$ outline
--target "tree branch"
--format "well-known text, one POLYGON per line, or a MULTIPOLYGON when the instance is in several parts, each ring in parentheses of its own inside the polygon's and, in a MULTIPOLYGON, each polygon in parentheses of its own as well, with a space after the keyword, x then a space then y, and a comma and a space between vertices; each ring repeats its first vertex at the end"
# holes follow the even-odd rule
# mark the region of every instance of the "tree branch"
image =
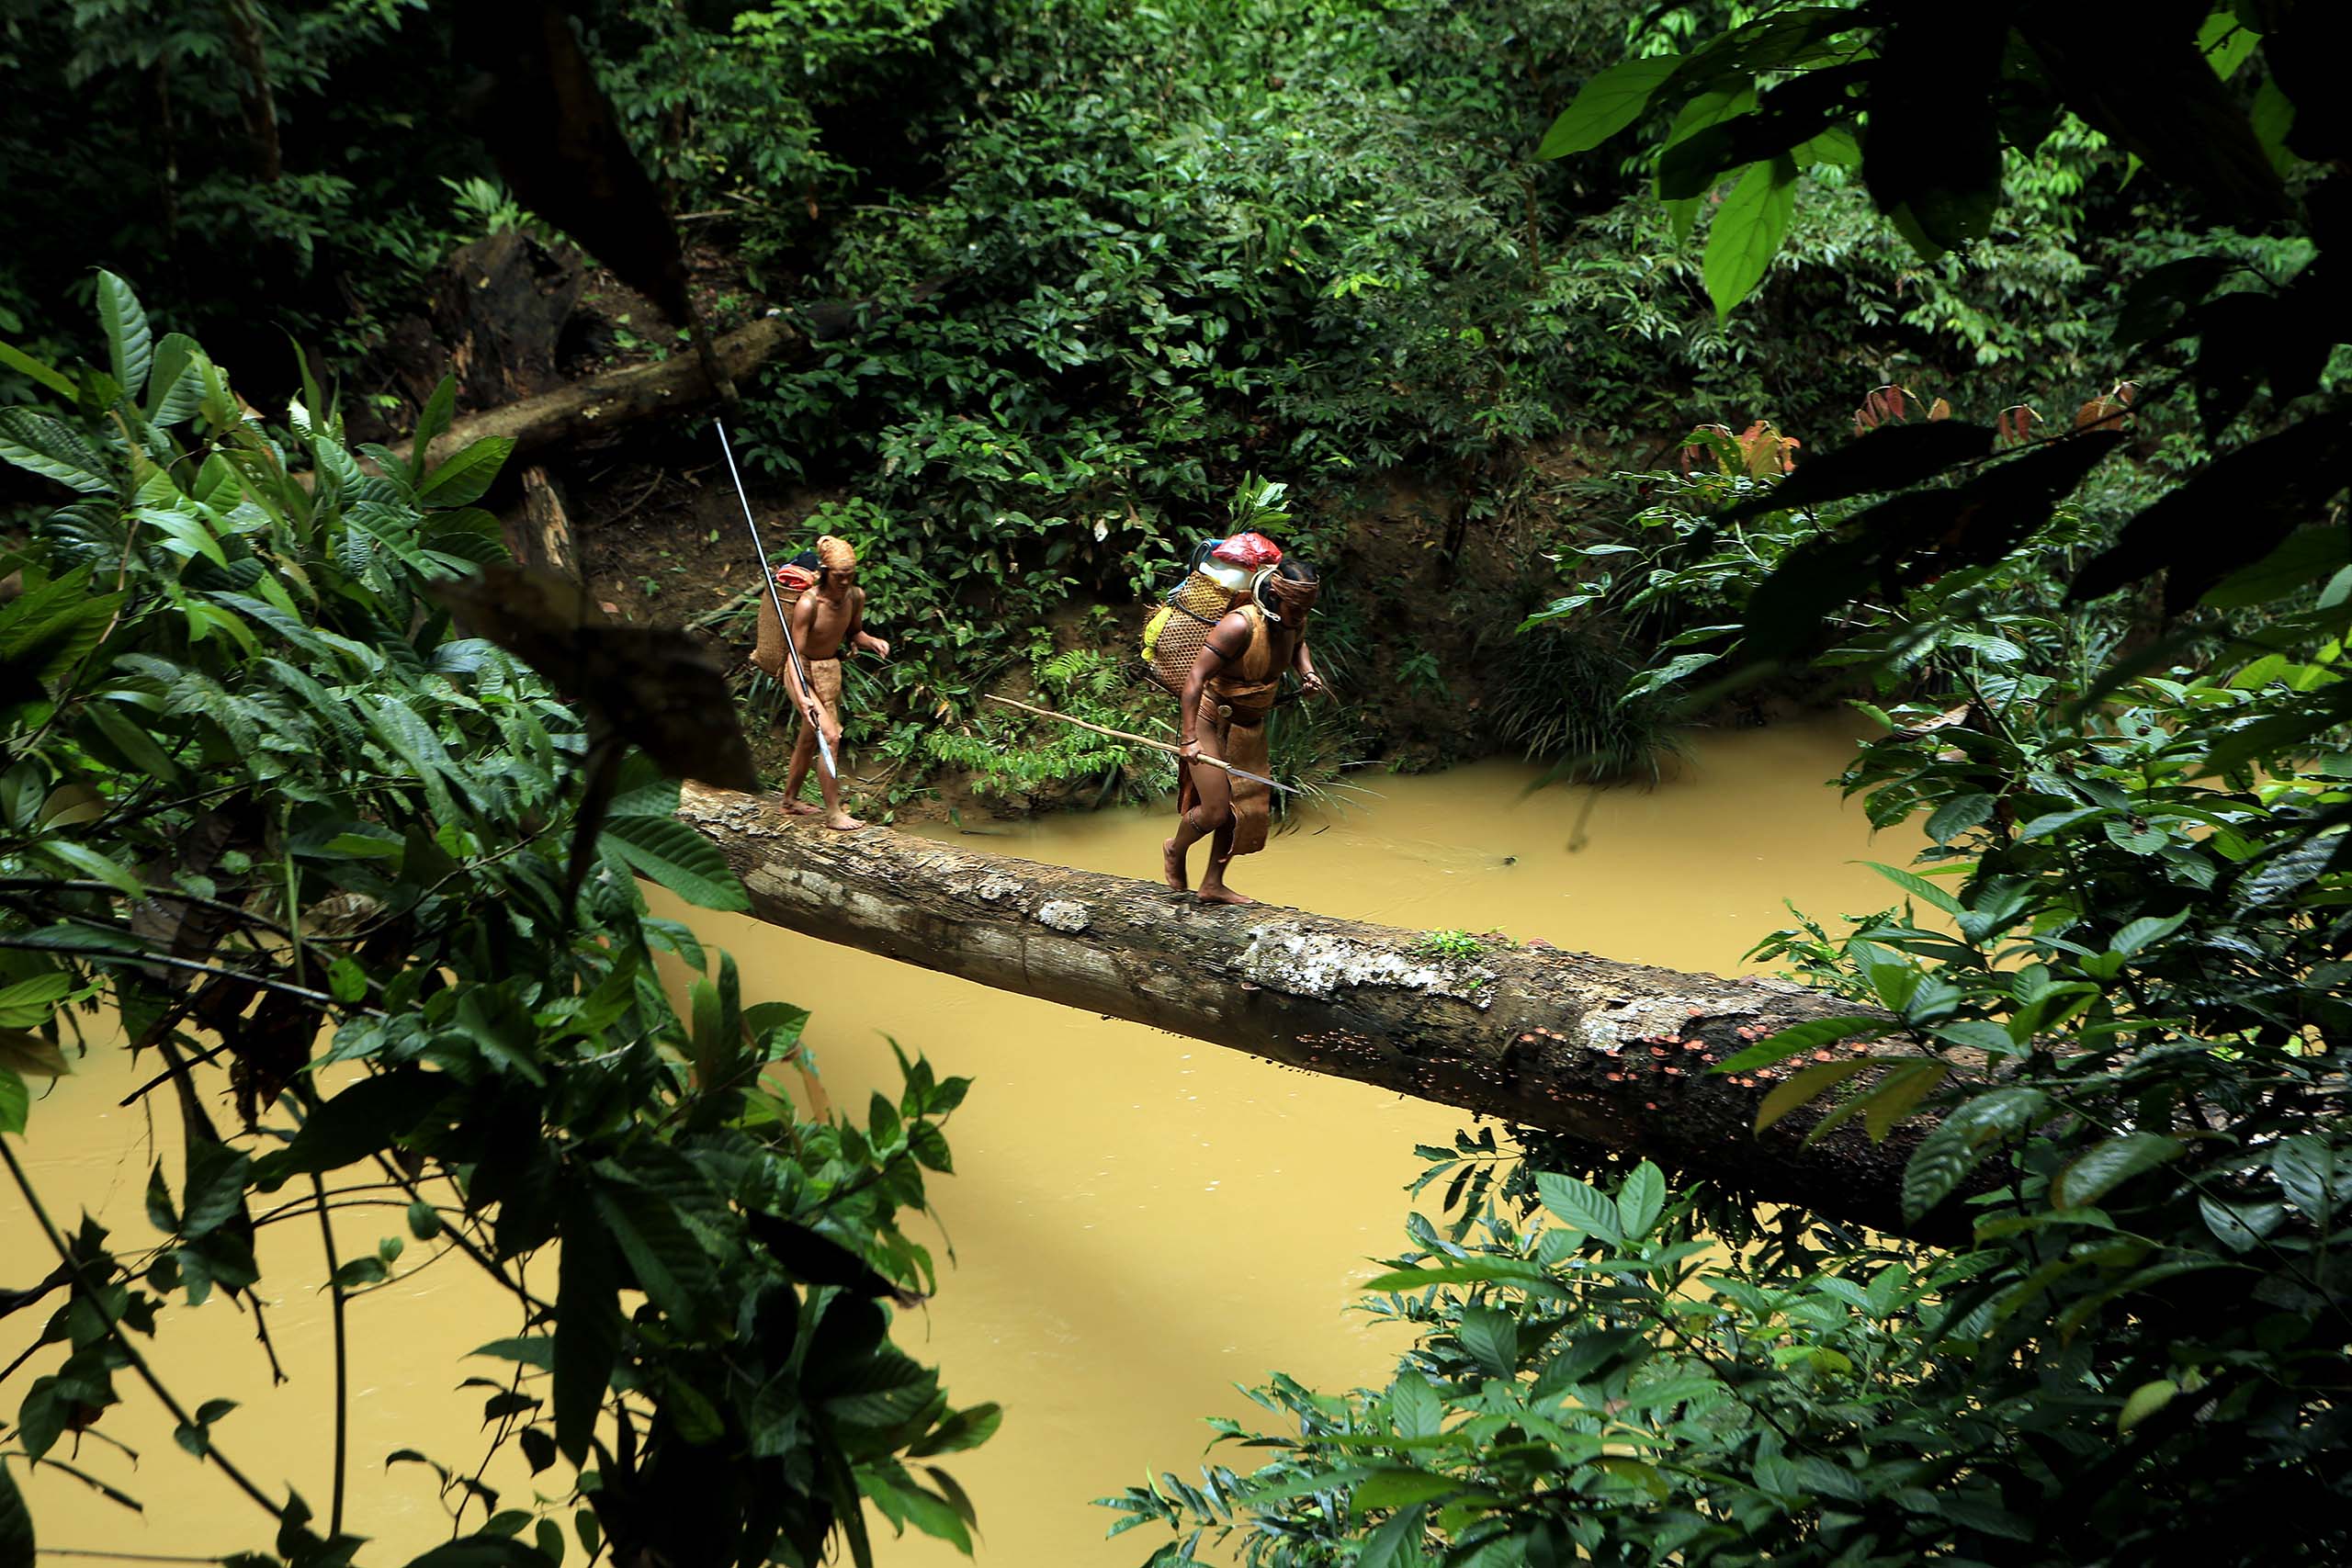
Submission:
MULTIPOLYGON (((61 1260, 73 1273, 77 1291, 105 1323, 117 1348, 137 1373, 180 1425, 195 1428, 197 1423, 175 1397, 166 1389, 123 1330, 119 1320, 108 1308, 99 1289, 89 1281, 51 1219, 6 1136, 0 1136, 0 1163, 5 1163, 40 1229, 61 1260)), ((282 1518, 284 1510, 243 1472, 213 1443, 207 1442, 205 1457, 273 1518, 282 1518)))

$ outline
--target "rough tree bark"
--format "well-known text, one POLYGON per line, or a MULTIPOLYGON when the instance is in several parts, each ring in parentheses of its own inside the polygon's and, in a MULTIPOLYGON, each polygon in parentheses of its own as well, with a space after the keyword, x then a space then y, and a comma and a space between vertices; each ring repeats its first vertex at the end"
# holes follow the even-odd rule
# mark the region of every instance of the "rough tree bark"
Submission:
POLYGON ((520 563, 542 566, 575 580, 582 576, 568 513, 560 491, 545 466, 526 465, 519 476, 524 502, 521 517, 507 527, 507 547, 520 563))
POLYGON ((1274 907, 1212 908, 1151 883, 985 854, 879 829, 839 835, 779 814, 752 796, 686 786, 680 816, 719 846, 749 891, 752 916, 765 922, 994 987, 1156 1027, 1312 1072, 1349 1077, 1518 1123, 1572 1134, 1758 1195, 1889 1231, 1905 1231, 1895 1195, 1909 1140, 1875 1145, 1850 1124, 1806 1148, 1801 1136, 1814 1117, 1803 1111, 1758 1138, 1750 1128, 1772 1075, 1730 1079, 1707 1070, 1754 1040, 1796 1022, 1857 1010, 1784 982, 1686 974, 1544 947, 1497 948, 1453 961, 1429 955, 1420 933, 1274 907))

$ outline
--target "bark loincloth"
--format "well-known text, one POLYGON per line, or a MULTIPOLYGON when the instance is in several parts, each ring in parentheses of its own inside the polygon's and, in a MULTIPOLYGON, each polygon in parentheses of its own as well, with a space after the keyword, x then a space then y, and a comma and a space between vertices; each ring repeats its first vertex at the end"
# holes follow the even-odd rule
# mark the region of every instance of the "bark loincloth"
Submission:
POLYGON ((818 701, 825 714, 838 728, 840 719, 839 709, 842 685, 842 671, 840 660, 831 659, 804 660, 808 691, 818 701))

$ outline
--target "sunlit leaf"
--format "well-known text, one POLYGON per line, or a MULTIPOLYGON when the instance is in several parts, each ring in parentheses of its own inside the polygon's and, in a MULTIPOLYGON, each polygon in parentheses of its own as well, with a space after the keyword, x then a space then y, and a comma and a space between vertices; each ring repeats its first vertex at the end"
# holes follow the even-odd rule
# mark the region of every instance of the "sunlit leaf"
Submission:
POLYGON ((1720 321, 1760 284, 1783 240, 1795 208, 1795 166, 1790 159, 1782 157, 1750 164, 1713 219, 1703 262, 1704 283, 1720 321))
POLYGON ((1557 117, 1541 141, 1535 155, 1541 161, 1589 151, 1633 123, 1646 107, 1650 98, 1681 63, 1679 56, 1662 55, 1623 62, 1606 70, 1585 83, 1569 107, 1557 117))

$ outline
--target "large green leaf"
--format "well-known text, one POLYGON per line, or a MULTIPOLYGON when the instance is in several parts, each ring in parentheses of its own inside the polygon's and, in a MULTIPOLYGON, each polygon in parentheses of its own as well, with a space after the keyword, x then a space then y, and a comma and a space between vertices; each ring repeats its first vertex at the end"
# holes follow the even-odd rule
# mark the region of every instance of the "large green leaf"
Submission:
POLYGON ((183 333, 168 333, 157 344, 145 407, 147 420, 158 426, 168 426, 184 421, 199 409, 208 392, 205 357, 198 342, 183 333))
POLYGON ((0 365, 16 370, 71 401, 77 394, 74 383, 51 367, 7 343, 0 342, 0 365))
POLYGON ((1633 123, 1646 107, 1651 97, 1682 62, 1678 55, 1664 55, 1622 62, 1588 80, 1566 109, 1556 118, 1538 147, 1536 158, 1547 160, 1590 150, 1633 123))
POLYGON ((1726 1059, 1713 1069, 1717 1073, 1742 1073, 1770 1066, 1793 1055, 1856 1035, 1866 1034, 1875 1037, 1892 1027, 1889 1019, 1866 1015, 1848 1015, 1811 1021, 1784 1029, 1726 1059))
POLYGON ((27 1127, 30 1097, 28 1086, 16 1071, 0 1065, 0 1134, 23 1134, 27 1127))
POLYGON ((749 897, 718 848, 696 830, 673 818, 629 817, 607 818, 602 836, 602 846, 617 855, 640 874, 700 907, 724 910, 744 910, 750 907, 749 897))
POLYGON ((1464 1348, 1482 1369, 1498 1378, 1512 1377, 1517 1365, 1517 1320, 1510 1313, 1493 1307, 1469 1307, 1464 1310, 1456 1334, 1464 1348))
POLYGON ((1363 1289, 1377 1292, 1402 1292, 1435 1286, 1471 1283, 1505 1283, 1531 1290, 1557 1289, 1538 1264, 1513 1259, 1480 1259, 1388 1271, 1365 1282, 1363 1289))
POLYGON ((1964 912, 1962 904, 1948 889, 1908 871, 1878 863, 1864 862, 1868 867, 1913 896, 1939 909, 1956 917, 1964 912))
POLYGON ((71 1072, 71 1066, 55 1042, 20 1029, 0 1029, 0 1068, 14 1075, 50 1077, 62 1077, 71 1072))
POLYGON ((449 821, 456 816, 456 806, 449 789, 457 768, 443 741, 429 724, 399 697, 382 694, 365 705, 371 732, 408 770, 424 789, 428 806, 439 820, 449 821))
POLYGON ((114 489, 108 462, 79 435, 60 422, 25 408, 0 410, 0 459, 63 484, 84 494, 98 494, 114 489))
POLYGON ((454 410, 456 383, 454 376, 445 375, 423 406, 413 435, 408 465, 408 476, 413 486, 424 479, 430 446, 447 427, 454 410))
POLYGON ((485 1532, 442 1543, 411 1561, 405 1568, 556 1568, 556 1564, 540 1551, 514 1537, 485 1532))
POLYGON ((1623 1235, 1629 1240, 1640 1240, 1647 1235, 1663 1211, 1666 1188, 1663 1175, 1657 1166, 1645 1159, 1625 1179, 1616 1197, 1617 1211, 1623 1235))
POLYGON ((1399 1436, 1409 1438, 1431 1437, 1441 1432, 1444 1412, 1443 1402, 1434 1388, 1419 1371, 1408 1368, 1398 1375, 1389 1389, 1390 1414, 1399 1436))
POLYGON ((618 1299, 621 1267, 611 1238, 590 1196, 576 1184, 567 1185, 561 1203, 563 1242, 559 1254, 558 1314, 552 1355, 553 1381, 552 1405, 559 1450, 577 1467, 587 1460, 596 1420, 616 1361, 623 1327, 618 1299))
POLYGON ((920 1458, 978 1448, 997 1431, 1002 1421, 1001 1406, 989 1403, 967 1407, 944 1418, 927 1437, 908 1448, 908 1457, 920 1458))
POLYGON ((458 1088, 454 1079, 409 1064, 351 1084, 313 1110, 289 1145, 263 1157, 257 1175, 273 1185, 289 1175, 331 1172, 389 1148, 415 1130, 440 1101, 458 1088))
POLYGON ((1996 796, 1982 793, 1970 793, 1953 796, 1940 805, 1929 818, 1926 826, 1927 835, 1937 843, 1947 843, 1991 819, 1996 808, 1996 796))
POLYGON ((682 1325, 699 1325, 705 1315, 703 1296, 716 1277, 712 1258, 667 1197, 618 1180, 599 1182, 594 1194, 597 1213, 635 1275, 637 1284, 662 1311, 682 1325))
POLYGON ((2070 1164, 2052 1186, 2052 1200, 2056 1207, 2070 1208, 2090 1204, 2127 1179, 2172 1160, 2187 1151, 2185 1143, 2177 1135, 2146 1132, 2136 1132, 2102 1141, 2070 1164))
POLYGON ((1866 1130, 1873 1142, 1883 1142, 1902 1121, 1910 1114, 1926 1097, 1940 1086, 1951 1072, 1950 1065, 1938 1060, 1920 1059, 1905 1062, 1889 1070, 1885 1077, 1867 1092, 1862 1111, 1866 1130))
POLYGON ((1951 1111, 1926 1137, 1906 1165, 1902 1183, 1902 1203, 1906 1218, 1917 1220, 1955 1191, 1996 1139, 2018 1134, 2050 1111, 2050 1096, 2040 1089, 2009 1087, 1980 1093, 1951 1111))
POLYGON ((1446 1474, 1408 1468, 1382 1468, 1360 1483, 1351 1495, 1351 1510, 1359 1517, 1374 1508, 1405 1507, 1465 1490, 1465 1483, 1446 1474))
POLYGON ((64 675, 95 648, 126 599, 122 592, 94 596, 88 592, 90 568, 81 567, 24 594, 0 611, 0 658, 46 682, 64 675))
POLYGON ((1783 156, 1751 164, 1713 218, 1704 255, 1703 273, 1706 288, 1721 321, 1760 283, 1785 237, 1793 212, 1796 170, 1792 159, 1783 156))
POLYGON ((1870 1057, 1849 1057, 1843 1059, 1810 1065, 1775 1086, 1759 1104, 1753 1129, 1759 1134, 1841 1083, 1874 1065, 1870 1057))
POLYGON ((437 466, 416 487, 419 503, 437 508, 469 506, 487 491, 515 443, 510 437, 485 437, 466 446, 437 466))
POLYGON ((147 316, 128 283, 114 274, 101 270, 98 275, 97 294, 100 319, 107 339, 112 376, 126 397, 137 400, 143 391, 153 358, 153 338, 147 316))
POLYGON ((877 1430, 888 1430, 920 1416, 937 1394, 937 1379, 931 1371, 886 1344, 860 1363, 830 1371, 822 1404, 828 1417, 840 1423, 877 1430))
POLYGON ((198 512, 147 506, 136 509, 135 521, 163 536, 163 547, 185 559, 201 556, 217 566, 227 567, 227 558, 220 544, 205 517, 198 512))
POLYGON ((1564 1223, 1600 1240, 1613 1242, 1621 1240, 1620 1219, 1617 1205, 1583 1180, 1553 1172, 1542 1172, 1536 1177, 1538 1190, 1544 1207, 1564 1223))

